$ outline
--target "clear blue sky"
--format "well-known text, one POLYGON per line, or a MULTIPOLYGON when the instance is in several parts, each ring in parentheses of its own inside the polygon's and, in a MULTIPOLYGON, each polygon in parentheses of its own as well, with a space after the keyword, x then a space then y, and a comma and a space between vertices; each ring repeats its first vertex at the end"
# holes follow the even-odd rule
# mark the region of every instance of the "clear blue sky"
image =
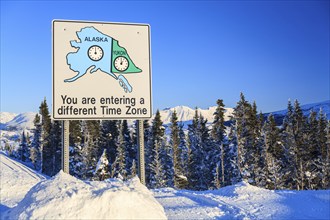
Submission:
POLYGON ((303 104, 329 100, 329 1, 211 1, 155 2, 59 1, 44 2, 32 1, 1 1, 1 111, 20 112, 37 111, 41 101, 46 97, 50 106, 52 89, 51 48, 51 20, 56 19, 84 20, 116 22, 147 23, 151 25, 153 104, 155 109, 182 105, 205 108, 214 105, 218 98, 223 99, 226 106, 234 107, 239 99, 240 92, 243 92, 248 100, 257 102, 258 109, 267 112, 286 108, 288 98, 297 99, 303 104))

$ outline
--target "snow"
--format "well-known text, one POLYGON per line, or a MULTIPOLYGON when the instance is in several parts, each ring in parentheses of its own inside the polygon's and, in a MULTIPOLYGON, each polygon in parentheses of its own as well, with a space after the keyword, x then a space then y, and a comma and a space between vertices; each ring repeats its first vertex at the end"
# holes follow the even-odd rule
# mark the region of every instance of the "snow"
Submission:
POLYGON ((134 178, 128 181, 124 182, 118 179, 113 179, 101 182, 97 181, 92 182, 79 180, 61 171, 55 176, 50 179, 46 179, 22 165, 1 154, 1 219, 167 219, 163 208, 156 200, 151 193, 145 186, 141 184, 138 178, 134 178))
POLYGON ((16 206, 18 202, 20 202, 31 188, 33 186, 39 182, 46 179, 43 175, 37 173, 33 170, 16 161, 8 157, 1 153, 0 154, 0 174, 1 184, 0 189, 1 193, 0 202, 1 203, 0 208, 0 212, 12 207, 16 206))
POLYGON ((0 124, 4 124, 10 121, 16 116, 18 115, 16 113, 6 112, 0 112, 0 124))
POLYGON ((316 191, 308 190, 304 191, 282 190, 276 191, 263 189, 256 187, 244 182, 231 186, 224 187, 218 190, 208 191, 202 191, 176 190, 169 188, 154 190, 154 195, 159 202, 164 206, 167 215, 169 219, 258 219, 330 219, 330 190, 320 190, 316 191))
POLYGON ((0 213, 1 219, 136 219, 192 219, 330 219, 330 190, 307 190, 303 191, 285 190, 268 190, 259 188, 244 182, 231 186, 224 187, 218 190, 206 191, 177 190, 171 188, 155 189, 151 192, 139 182, 138 177, 126 182, 119 179, 110 179, 106 181, 82 181, 62 172, 50 179, 9 158, 5 154, 0 154, 1 182, 1 196, 0 213))

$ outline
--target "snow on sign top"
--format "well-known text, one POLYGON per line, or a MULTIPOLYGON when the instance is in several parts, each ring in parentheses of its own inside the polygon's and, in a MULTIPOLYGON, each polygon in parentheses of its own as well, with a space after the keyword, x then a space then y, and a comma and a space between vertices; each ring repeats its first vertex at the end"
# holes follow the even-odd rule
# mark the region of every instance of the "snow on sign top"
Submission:
POLYGON ((72 120, 116 119, 147 119, 152 117, 150 45, 150 26, 145 24, 109 23, 101 22, 53 20, 53 108, 52 115, 54 119, 63 120, 65 119, 72 120))

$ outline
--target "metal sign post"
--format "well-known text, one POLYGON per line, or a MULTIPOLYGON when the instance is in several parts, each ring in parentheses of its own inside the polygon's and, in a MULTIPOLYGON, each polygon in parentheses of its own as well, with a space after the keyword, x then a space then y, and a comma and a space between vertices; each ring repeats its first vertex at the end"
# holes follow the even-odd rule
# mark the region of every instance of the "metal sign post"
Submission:
POLYGON ((137 121, 138 123, 138 174, 141 182, 144 186, 146 184, 145 181, 145 165, 144 148, 144 131, 143 120, 139 120, 137 121))
POLYGON ((63 120, 62 123, 62 169, 65 173, 69 174, 69 120, 63 120))

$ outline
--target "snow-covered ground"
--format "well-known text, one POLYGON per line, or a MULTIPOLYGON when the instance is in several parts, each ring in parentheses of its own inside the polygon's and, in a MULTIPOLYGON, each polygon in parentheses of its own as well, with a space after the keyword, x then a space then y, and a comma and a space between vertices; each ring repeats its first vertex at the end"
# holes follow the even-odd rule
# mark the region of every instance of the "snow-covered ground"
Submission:
POLYGON ((62 172, 53 177, 48 179, 32 171, 28 168, 0 153, 1 169, 1 219, 167 219, 163 208, 153 196, 152 192, 148 190, 145 186, 141 184, 138 178, 134 178, 126 182, 116 179, 101 182, 97 181, 91 182, 78 180, 78 179, 62 172))
POLYGON ((46 179, 45 176, 40 174, 20 163, 8 157, 1 153, 0 154, 0 183, 1 181, 0 190, 1 194, 0 199, 0 211, 1 213, 7 209, 11 208, 17 205, 18 202, 20 202, 31 188, 33 186, 41 181, 46 179))
POLYGON ((330 219, 330 190, 310 191, 303 191, 283 190, 275 191, 263 189, 242 182, 232 186, 228 186, 217 190, 200 192, 184 190, 175 190, 170 188, 154 190, 154 196, 163 206, 169 219, 330 219))
POLYGON ((235 185, 222 188, 218 190, 201 192, 185 190, 177 190, 170 188, 158 189, 150 191, 138 182, 138 178, 125 182, 117 179, 101 182, 89 182, 81 181, 71 176, 61 172, 54 177, 49 179, 0 153, 1 189, 0 219, 121 219, 162 219, 166 218, 173 219, 330 219, 330 190, 308 191, 300 191, 284 190, 274 191, 258 188, 243 182, 235 185))

